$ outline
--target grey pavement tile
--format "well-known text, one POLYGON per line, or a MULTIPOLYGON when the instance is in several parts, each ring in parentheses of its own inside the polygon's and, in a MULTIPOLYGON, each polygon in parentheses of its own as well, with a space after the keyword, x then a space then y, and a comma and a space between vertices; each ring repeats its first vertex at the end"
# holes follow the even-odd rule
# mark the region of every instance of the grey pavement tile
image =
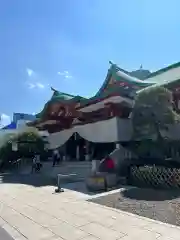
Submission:
POLYGON ((125 236, 127 234, 125 233, 121 233, 116 231, 112 229, 110 229, 96 223, 91 223, 81 227, 82 230, 92 235, 93 235, 98 238, 102 238, 103 240, 107 240, 111 239, 112 240, 116 240, 125 236))

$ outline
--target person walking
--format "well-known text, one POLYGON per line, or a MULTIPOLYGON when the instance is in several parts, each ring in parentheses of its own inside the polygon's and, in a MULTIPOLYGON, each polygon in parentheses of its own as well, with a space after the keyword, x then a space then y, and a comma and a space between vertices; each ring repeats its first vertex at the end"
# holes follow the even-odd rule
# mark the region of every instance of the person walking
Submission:
POLYGON ((40 154, 37 154, 36 157, 36 172, 39 172, 41 168, 41 165, 40 154))
POLYGON ((32 165, 31 172, 32 174, 35 170, 36 165, 36 161, 35 154, 32 160, 32 165))
POLYGON ((53 152, 53 168, 58 161, 58 157, 59 153, 57 149, 56 148, 53 152))
POLYGON ((61 155, 63 155, 61 151, 59 149, 57 156, 57 164, 60 165, 58 164, 62 163, 63 159, 63 156, 61 155))
POLYGON ((32 167, 32 172, 31 170, 32 174, 34 172, 39 172, 41 168, 40 155, 39 154, 35 154, 33 158, 32 167))

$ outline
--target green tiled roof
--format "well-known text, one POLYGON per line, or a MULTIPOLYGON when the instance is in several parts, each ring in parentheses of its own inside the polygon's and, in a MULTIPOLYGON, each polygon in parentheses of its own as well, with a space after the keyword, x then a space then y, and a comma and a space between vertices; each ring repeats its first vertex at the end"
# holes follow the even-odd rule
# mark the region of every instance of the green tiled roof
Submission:
POLYGON ((55 99, 55 101, 64 100, 69 100, 75 97, 74 95, 69 94, 61 92, 58 91, 51 87, 51 90, 54 91, 54 92, 52 96, 50 101, 54 101, 55 99))
POLYGON ((136 90, 132 88, 134 87, 132 86, 137 86, 140 88, 142 88, 148 85, 149 87, 149 84, 142 81, 127 74, 128 72, 120 68, 115 64, 111 64, 111 66, 109 70, 108 69, 108 74, 103 84, 98 93, 94 96, 88 99, 80 96, 75 96, 73 95, 60 92, 52 88, 50 89, 54 92, 50 100, 45 104, 44 108, 40 113, 35 116, 37 117, 41 117, 46 110, 48 105, 49 104, 55 102, 67 102, 65 101, 72 102, 80 102, 81 106, 83 106, 96 100, 105 98, 109 95, 113 93, 116 93, 120 95, 128 98, 132 98, 134 95, 136 90), (127 84, 131 87, 127 88, 126 86, 121 86, 115 85, 110 86, 104 91, 111 77, 115 80, 119 82, 121 81, 124 82, 129 83, 127 84))
POLYGON ((137 78, 141 80, 143 80, 147 78, 151 73, 149 70, 147 70, 140 68, 140 69, 129 72, 129 75, 137 78))
POLYGON ((129 85, 133 85, 140 88, 145 87, 151 85, 152 85, 152 83, 148 83, 148 81, 145 82, 145 81, 139 79, 132 76, 126 71, 121 68, 115 64, 111 62, 110 61, 111 66, 108 71, 108 73, 104 82, 102 86, 99 90, 96 96, 100 96, 104 90, 107 86, 111 78, 118 82, 123 82, 128 84, 129 85))
POLYGON ((69 101, 78 102, 80 100, 87 99, 83 97, 78 95, 73 95, 65 93, 58 91, 53 88, 51 88, 52 92, 53 90, 54 92, 49 102, 56 101, 69 101))
POLYGON ((173 64, 172 64, 164 68, 158 70, 150 74, 146 79, 147 80, 149 80, 147 79, 158 75, 163 73, 164 72, 168 71, 172 69, 180 67, 180 62, 178 62, 173 64))
POLYGON ((148 81, 144 82, 144 81, 137 78, 131 76, 119 70, 118 66, 114 64, 112 67, 111 74, 112 78, 118 82, 122 82, 126 83, 130 85, 133 85, 141 87, 145 87, 149 85, 152 85, 152 83, 148 83, 148 81))
MULTIPOLYGON (((171 65, 167 67, 161 69, 157 71, 150 74, 144 81, 145 82, 150 82, 155 83, 152 86, 155 87, 155 86, 166 87, 169 89, 171 89, 179 85, 180 83, 180 79, 178 78, 177 77, 178 73, 174 78, 172 74, 171 79, 166 79, 164 78, 160 80, 155 78, 157 76, 165 72, 167 72, 172 69, 175 69, 180 67, 180 62, 178 62, 176 63, 171 65), (151 79, 152 78, 154 79, 151 79)), ((137 91, 137 95, 140 91, 143 91, 143 89, 139 91, 137 91)), ((151 86, 148 87, 149 89, 151 86)))
POLYGON ((86 100, 86 99, 82 97, 77 95, 78 96, 76 96, 69 94, 61 92, 58 91, 52 88, 51 87, 52 92, 53 90, 54 92, 51 98, 45 105, 43 109, 40 113, 36 114, 36 118, 40 118, 42 117, 44 112, 46 112, 46 110, 49 104, 57 102, 67 102, 65 101, 72 102, 78 102, 86 100))
POLYGON ((85 106, 85 105, 95 101, 99 99, 103 99, 114 93, 119 94, 121 96, 126 98, 133 99, 133 94, 130 94, 130 91, 128 89, 124 89, 118 86, 119 87, 115 86, 110 88, 109 87, 108 91, 105 91, 101 93, 102 94, 98 96, 94 96, 88 99, 86 99, 82 101, 81 102, 81 107, 85 106))
MULTIPOLYGON (((121 70, 116 64, 112 64, 111 69, 110 67, 109 73, 110 77, 112 77, 117 81, 121 81, 126 82, 130 85, 134 85, 140 88, 139 90, 136 90, 136 94, 138 94, 138 92, 142 91, 146 88, 150 88, 154 86, 168 86, 169 89, 175 87, 180 84, 180 79, 175 78, 177 79, 170 80, 164 79, 160 82, 154 81, 151 82, 151 79, 149 78, 157 76, 172 69, 179 68, 180 66, 180 62, 179 62, 169 66, 152 73, 144 80, 139 80, 139 79, 128 76, 128 74, 123 74, 126 72, 121 70)), ((109 82, 109 78, 105 80, 109 82)), ((131 88, 130 91, 132 91, 131 88)), ((172 77, 173 79, 173 76, 172 77)))
POLYGON ((180 80, 179 79, 168 81, 164 80, 164 81, 158 83, 149 81, 151 77, 153 77, 174 68, 180 67, 180 62, 171 65, 167 67, 150 74, 145 80, 141 80, 132 76, 128 72, 123 69, 122 69, 115 64, 111 62, 110 63, 111 65, 108 71, 106 78, 104 82, 99 90, 96 95, 88 99, 80 96, 77 96, 61 92, 58 91, 52 88, 50 88, 54 91, 52 96, 50 100, 45 104, 44 108, 40 113, 36 115, 37 118, 41 118, 44 112, 46 111, 47 107, 50 103, 57 102, 78 102, 80 103, 82 107, 87 104, 95 101, 99 99, 102 99, 107 97, 113 93, 116 93, 123 97, 126 97, 131 99, 135 97, 133 96, 139 93, 138 92, 144 90, 142 89, 148 88, 152 86, 164 86, 168 85, 169 87, 174 86, 178 83, 180 82, 180 80), (127 83, 127 86, 114 85, 108 85, 109 82, 111 78, 117 82, 127 83))

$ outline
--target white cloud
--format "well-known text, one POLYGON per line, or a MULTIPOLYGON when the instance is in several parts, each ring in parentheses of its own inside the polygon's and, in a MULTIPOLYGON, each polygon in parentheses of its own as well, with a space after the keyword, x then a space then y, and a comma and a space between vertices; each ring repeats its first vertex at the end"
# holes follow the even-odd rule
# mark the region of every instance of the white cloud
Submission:
POLYGON ((29 89, 36 89, 34 88, 39 89, 44 89, 45 87, 45 85, 39 82, 31 83, 33 82, 27 82, 29 89))
POLYGON ((62 72, 57 72, 57 74, 66 78, 67 79, 73 78, 72 77, 72 76, 68 71, 64 71, 62 72))
POLYGON ((11 117, 3 113, 0 115, 0 126, 3 127, 11 123, 11 117))
POLYGON ((27 82, 29 83, 27 83, 29 88, 30 89, 31 89, 35 88, 35 84, 27 82))
POLYGON ((28 76, 31 77, 34 73, 34 71, 32 69, 28 68, 26 70, 28 76))
POLYGON ((42 83, 38 80, 42 78, 33 70, 29 68, 26 68, 27 76, 28 74, 28 79, 26 83, 27 84, 29 89, 43 89, 45 88, 45 84, 42 83))
POLYGON ((37 82, 36 84, 36 88, 37 87, 42 89, 45 88, 45 85, 39 82, 37 82))

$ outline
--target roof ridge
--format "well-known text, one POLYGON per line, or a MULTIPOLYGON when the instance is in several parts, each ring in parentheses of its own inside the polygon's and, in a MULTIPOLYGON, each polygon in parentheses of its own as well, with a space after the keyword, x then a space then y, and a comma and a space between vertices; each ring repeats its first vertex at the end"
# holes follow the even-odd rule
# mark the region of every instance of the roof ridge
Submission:
POLYGON ((128 73, 125 73, 125 72, 121 70, 122 69, 117 66, 119 65, 114 64, 114 66, 117 67, 115 68, 119 70, 115 73, 119 73, 118 74, 123 76, 121 77, 128 78, 129 78, 129 80, 137 82, 144 82, 144 81, 138 78, 131 75, 130 75, 129 71, 128 73))
POLYGON ((129 72, 121 68, 116 64, 111 61, 109 61, 110 66, 106 75, 106 77, 104 81, 98 91, 95 95, 96 96, 98 96, 103 90, 104 89, 105 89, 112 74, 112 71, 115 66, 120 70, 118 71, 124 72, 122 73, 126 74, 131 77, 129 74, 129 72))
POLYGON ((180 67, 180 62, 178 62, 173 64, 172 64, 166 67, 160 69, 156 71, 151 73, 152 74, 149 74, 147 78, 143 79, 145 80, 149 78, 153 77, 167 71, 174 68, 180 67))
POLYGON ((112 67, 112 65, 116 66, 119 70, 127 74, 128 76, 130 73, 130 72, 122 68, 120 68, 118 64, 114 63, 111 61, 108 62, 111 64, 112 67))
POLYGON ((62 92, 53 88, 52 86, 51 89, 54 93, 57 92, 60 94, 63 94, 71 97, 75 97, 77 95, 74 95, 62 92))

